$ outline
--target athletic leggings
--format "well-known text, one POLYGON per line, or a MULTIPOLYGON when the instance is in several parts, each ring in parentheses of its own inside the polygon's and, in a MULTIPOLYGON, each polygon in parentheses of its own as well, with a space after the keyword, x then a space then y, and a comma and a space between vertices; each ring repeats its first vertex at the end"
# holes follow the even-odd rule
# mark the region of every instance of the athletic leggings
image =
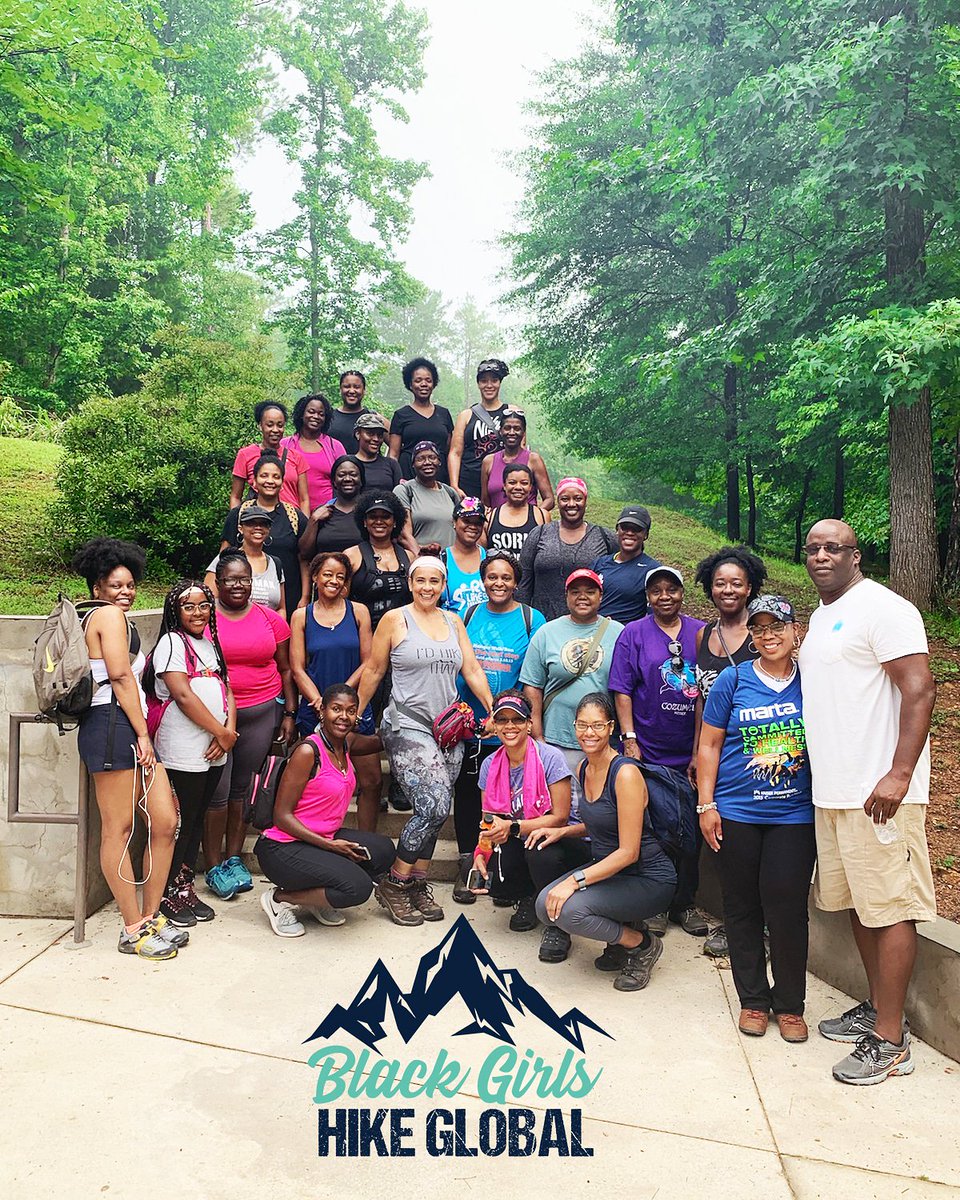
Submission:
POLYGON ((454 822, 459 854, 471 853, 476 845, 481 816, 481 803, 478 782, 479 771, 482 763, 498 749, 498 744, 480 745, 475 740, 466 744, 462 766, 454 787, 454 822))
POLYGON ((666 910, 675 891, 675 883, 651 879, 645 876, 620 874, 590 885, 584 891, 576 891, 565 902, 556 921, 550 921, 546 912, 546 897, 551 888, 572 874, 568 872, 543 888, 536 901, 537 916, 544 925, 558 927, 570 933, 609 943, 617 943, 622 935, 624 924, 644 920, 666 910))
POLYGON ((243 801, 249 797, 253 774, 261 767, 274 739, 281 710, 274 699, 261 704, 237 710, 237 727, 238 739, 229 755, 218 787, 208 806, 213 810, 224 808, 228 802, 234 803, 243 801))
POLYGON ((387 872, 395 859, 394 843, 382 835, 350 828, 341 828, 332 837, 365 845, 371 854, 371 861, 361 864, 335 852, 300 841, 282 843, 261 835, 254 848, 264 874, 281 890, 293 892, 324 888, 329 906, 338 909, 352 907, 363 903, 370 897, 374 878, 387 872))
POLYGON ((167 773, 179 806, 180 824, 167 883, 171 885, 183 866, 194 869, 199 850, 204 823, 204 815, 219 784, 226 765, 222 765, 197 772, 191 772, 167 767, 167 773))
POLYGON ((732 975, 742 1008, 802 1015, 804 1010, 808 940, 808 896, 816 855, 814 824, 753 824, 722 819, 723 838, 718 856, 725 922, 732 975), (768 980, 763 937, 764 922, 768 926, 773 987, 768 980))
POLYGON ((432 859, 438 834, 450 812, 454 784, 459 774, 465 746, 461 741, 450 752, 441 752, 431 732, 404 728, 396 731, 388 721, 381 724, 380 735, 389 759, 392 776, 413 808, 413 813, 400 834, 397 856, 402 862, 412 864, 421 859, 432 859))

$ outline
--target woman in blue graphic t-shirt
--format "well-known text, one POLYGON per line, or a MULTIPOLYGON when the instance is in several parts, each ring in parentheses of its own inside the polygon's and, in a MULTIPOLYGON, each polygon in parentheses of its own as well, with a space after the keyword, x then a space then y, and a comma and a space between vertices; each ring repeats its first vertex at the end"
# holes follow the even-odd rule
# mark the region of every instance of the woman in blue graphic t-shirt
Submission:
POLYGON ((717 677, 705 705, 697 761, 700 825, 706 843, 718 854, 730 963, 741 1006, 739 1029, 744 1035, 763 1036, 772 1010, 784 1041, 805 1042, 809 1033, 803 1018, 808 940, 807 896, 816 855, 810 771, 805 744, 801 687, 794 654, 798 644, 793 606, 783 597, 764 594, 749 603, 747 623, 759 660, 725 668, 717 677), (768 980, 764 943, 764 923, 769 933, 773 986, 768 980))

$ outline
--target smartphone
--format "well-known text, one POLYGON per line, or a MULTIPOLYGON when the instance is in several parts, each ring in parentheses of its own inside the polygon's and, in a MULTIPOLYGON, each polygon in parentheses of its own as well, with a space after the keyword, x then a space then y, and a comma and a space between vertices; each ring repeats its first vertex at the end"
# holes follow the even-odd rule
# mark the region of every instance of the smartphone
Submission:
POLYGON ((489 879, 483 875, 477 867, 471 869, 468 875, 466 883, 467 889, 472 891, 479 890, 487 890, 489 883, 489 879))
POLYGON ((371 851, 365 846, 354 843, 354 847, 356 851, 361 857, 367 861, 371 861, 371 851))

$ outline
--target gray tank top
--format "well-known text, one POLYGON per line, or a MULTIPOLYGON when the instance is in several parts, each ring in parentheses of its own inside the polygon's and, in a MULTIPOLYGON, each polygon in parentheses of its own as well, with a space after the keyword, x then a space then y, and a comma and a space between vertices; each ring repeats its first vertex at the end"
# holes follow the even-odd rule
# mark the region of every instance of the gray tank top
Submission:
POLYGON ((441 711, 457 699, 457 677, 462 665, 462 654, 454 627, 449 614, 442 612, 448 627, 448 637, 442 642, 435 641, 422 631, 405 606, 402 610, 407 632, 403 641, 391 650, 390 660, 392 676, 390 701, 384 714, 393 728, 429 728, 441 711))

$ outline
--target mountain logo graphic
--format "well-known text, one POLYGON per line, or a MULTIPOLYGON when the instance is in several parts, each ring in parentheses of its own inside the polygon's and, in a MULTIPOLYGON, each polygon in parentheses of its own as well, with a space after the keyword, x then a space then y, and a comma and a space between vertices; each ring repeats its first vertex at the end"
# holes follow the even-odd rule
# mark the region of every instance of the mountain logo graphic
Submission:
POLYGON ((546 998, 514 969, 499 969, 463 914, 438 945, 422 956, 411 991, 404 993, 380 958, 348 1007, 336 1004, 306 1041, 329 1038, 342 1029, 374 1051, 389 1032, 386 1024, 389 1012, 404 1043, 408 1043, 426 1021, 459 997, 473 1019, 454 1036, 484 1033, 512 1046, 513 1014, 533 1016, 582 1052, 584 1028, 609 1038, 609 1034, 575 1007, 559 1015, 546 998))

